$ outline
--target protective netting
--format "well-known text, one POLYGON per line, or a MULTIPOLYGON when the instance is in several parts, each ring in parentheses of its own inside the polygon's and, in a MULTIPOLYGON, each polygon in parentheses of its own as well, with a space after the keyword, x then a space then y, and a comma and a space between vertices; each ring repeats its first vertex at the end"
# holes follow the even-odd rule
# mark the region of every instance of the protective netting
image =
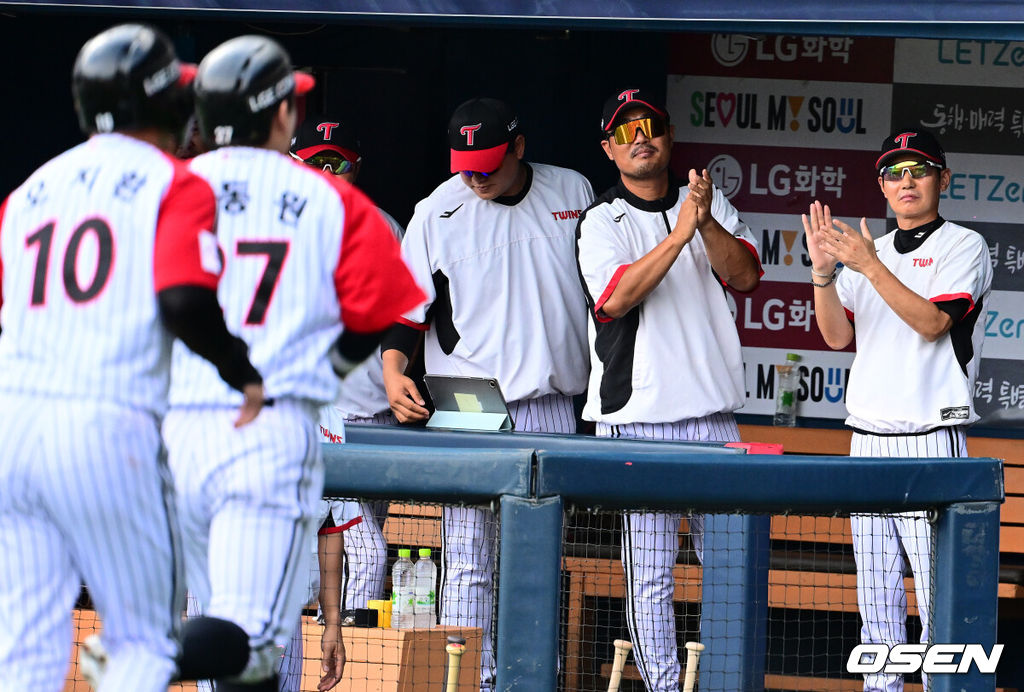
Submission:
MULTIPOLYGON (((451 667, 457 663, 458 692, 471 692, 493 682, 493 641, 497 599, 498 519, 490 507, 327 498, 317 545, 309 545, 308 562, 302 573, 309 583, 309 603, 297 623, 294 637, 280 652, 280 690, 287 692, 315 691, 321 679, 321 640, 326 625, 317 597, 321 580, 330 584, 329 569, 338 569, 343 638, 347 658, 344 675, 336 690, 414 691, 444 689, 451 667), (428 549, 436 570, 430 595, 423 589, 410 595, 421 604, 433 597, 433 604, 414 613, 413 628, 392 628, 392 571, 402 549, 410 550, 414 571, 421 549, 428 549), (344 554, 336 553, 343 543, 344 554)), ((74 651, 65 690, 90 691, 78 667, 78 645, 89 635, 103 630, 85 589, 74 613, 74 651)), ((175 683, 171 690, 210 690, 210 683, 175 683)), ((199 612, 201 606, 189 596, 189 613, 199 612)))
MULTIPOLYGON (((566 513, 563 547, 560 690, 573 691, 608 690, 618 639, 631 647, 622 670, 621 690, 679 690, 685 676, 688 642, 701 642, 701 609, 714 609, 716 618, 729 618, 733 604, 713 601, 720 594, 743 585, 717 583, 713 597, 703 594, 702 536, 689 530, 702 525, 703 515, 573 510, 566 513)), ((756 660, 767 690, 863 690, 864 676, 846 671, 849 656, 861 641, 862 619, 858 611, 857 566, 850 516, 773 515, 769 520, 767 614, 763 660, 756 660)), ((867 573, 862 577, 862 598, 870 612, 865 641, 888 643, 920 642, 922 631, 912 573, 920 574, 926 594, 930 589, 932 528, 925 513, 910 515, 855 515, 853 520, 867 573)), ((693 689, 726 690, 706 676, 693 689)), ((921 689, 920 675, 907 676, 907 690, 921 689)), ((696 667, 700 670, 707 666, 709 651, 704 651, 696 667)))

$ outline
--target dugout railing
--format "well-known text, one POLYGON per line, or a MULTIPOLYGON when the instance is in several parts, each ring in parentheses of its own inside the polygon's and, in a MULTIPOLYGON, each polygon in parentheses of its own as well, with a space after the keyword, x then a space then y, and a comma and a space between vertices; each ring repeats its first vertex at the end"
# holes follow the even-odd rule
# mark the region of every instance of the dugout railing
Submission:
MULTIPOLYGON (((558 672, 559 612, 563 525, 566 507, 707 512, 700 637, 707 649, 701 664, 701 690, 760 690, 764 687, 769 551, 768 515, 787 513, 822 514, 929 510, 935 513, 932 643, 977 643, 989 649, 995 642, 997 607, 999 506, 1003 499, 1002 463, 993 459, 869 459, 745 454, 746 450, 711 444, 650 442, 514 433, 465 433, 350 425, 347 445, 324 445, 327 467, 325 494, 381 499, 494 505, 499 515, 499 591, 497 595, 497 690, 555 690, 558 672), (885 485, 868 480, 886 478, 885 485)), ((969 673, 933 677, 932 690, 995 690, 995 678, 972 669, 969 673)))

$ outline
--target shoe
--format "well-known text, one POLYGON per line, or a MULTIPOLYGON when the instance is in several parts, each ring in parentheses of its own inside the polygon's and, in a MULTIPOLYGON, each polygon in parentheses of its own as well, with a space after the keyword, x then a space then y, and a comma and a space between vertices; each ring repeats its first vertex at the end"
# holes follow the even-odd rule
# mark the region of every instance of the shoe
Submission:
POLYGON ((104 676, 108 658, 108 654, 98 634, 91 634, 83 641, 79 649, 79 671, 93 689, 97 689, 102 681, 104 676))

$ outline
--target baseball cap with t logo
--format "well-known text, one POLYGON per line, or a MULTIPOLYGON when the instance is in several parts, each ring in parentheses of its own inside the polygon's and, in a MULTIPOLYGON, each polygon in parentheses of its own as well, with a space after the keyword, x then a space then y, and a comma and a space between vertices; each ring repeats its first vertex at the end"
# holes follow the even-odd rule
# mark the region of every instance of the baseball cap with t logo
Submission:
POLYGON ((665 122, 669 122, 669 115, 665 108, 659 105, 660 101, 647 89, 635 88, 627 88, 618 91, 607 99, 602 110, 601 128, 602 136, 607 137, 613 132, 615 126, 620 124, 620 115, 632 108, 641 107, 648 109, 656 115, 663 118, 665 122))
POLYGON ((920 128, 898 128, 888 137, 882 143, 879 156, 874 167, 879 170, 900 159, 905 159, 914 157, 934 164, 945 169, 946 163, 945 152, 936 138, 929 132, 920 128))
POLYGON ((509 106, 500 100, 489 98, 476 98, 463 103, 454 112, 448 125, 448 134, 451 151, 451 172, 470 171, 491 173, 500 167, 510 144, 519 132, 518 118, 509 106))
POLYGON ((341 174, 350 170, 361 161, 361 145, 355 129, 348 118, 330 118, 322 114, 310 114, 300 125, 292 142, 291 152, 294 157, 316 168, 327 170, 335 174, 341 174))

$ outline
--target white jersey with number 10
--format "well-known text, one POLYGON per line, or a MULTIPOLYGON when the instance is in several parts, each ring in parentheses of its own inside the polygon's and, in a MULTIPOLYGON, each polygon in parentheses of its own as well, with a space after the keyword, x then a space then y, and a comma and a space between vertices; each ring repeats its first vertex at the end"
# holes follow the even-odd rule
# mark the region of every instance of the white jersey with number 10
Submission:
POLYGON ((175 160, 146 143, 117 133, 96 136, 50 161, 11 194, 4 204, 1 237, 2 309, 0 313, 0 388, 7 392, 110 401, 161 413, 166 405, 172 336, 160 326, 156 293, 166 287, 187 284, 216 288, 221 266, 212 229, 214 200, 208 185, 175 160))

